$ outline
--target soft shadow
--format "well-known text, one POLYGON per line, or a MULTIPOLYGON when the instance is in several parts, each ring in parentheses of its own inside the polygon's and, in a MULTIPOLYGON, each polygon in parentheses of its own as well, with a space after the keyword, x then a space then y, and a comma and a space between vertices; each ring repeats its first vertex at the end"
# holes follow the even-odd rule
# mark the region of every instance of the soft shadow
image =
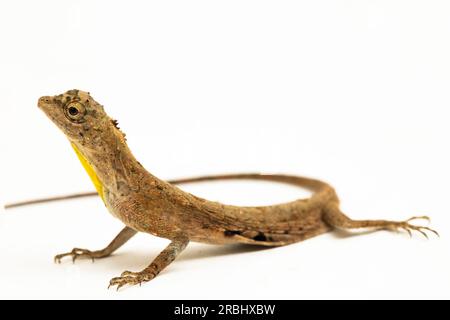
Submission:
MULTIPOLYGON (((175 260, 178 261, 207 258, 228 255, 233 255, 268 250, 274 247, 269 247, 241 244, 219 245, 197 244, 195 246, 189 247, 175 260)), ((120 273, 125 270, 139 270, 144 268, 161 252, 151 251, 124 250, 114 254, 107 258, 95 260, 95 264, 100 264, 104 267, 106 266, 120 273)))
POLYGON ((107 267, 117 271, 119 274, 125 270, 130 270, 137 271, 142 269, 149 265, 154 258, 159 254, 159 252, 151 251, 142 251, 124 250, 114 254, 109 257, 103 259, 99 259, 94 262, 97 263, 102 263, 103 267, 107 267))
POLYGON ((179 261, 186 260, 206 258, 228 255, 233 255, 245 253, 248 253, 272 249, 273 247, 239 244, 217 245, 200 244, 194 247, 183 252, 177 260, 179 261))
POLYGON ((357 231, 353 231, 341 229, 335 229, 330 233, 333 237, 337 238, 342 239, 353 237, 356 237, 370 234, 376 232, 381 231, 379 230, 373 230, 357 231))

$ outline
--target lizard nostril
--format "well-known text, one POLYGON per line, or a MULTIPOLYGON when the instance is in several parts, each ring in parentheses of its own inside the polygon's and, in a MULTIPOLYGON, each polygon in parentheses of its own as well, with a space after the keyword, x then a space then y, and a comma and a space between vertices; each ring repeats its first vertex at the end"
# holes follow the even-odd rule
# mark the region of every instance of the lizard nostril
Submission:
POLYGON ((38 105, 46 104, 51 102, 51 97, 47 96, 42 96, 44 97, 40 97, 38 101, 38 105))

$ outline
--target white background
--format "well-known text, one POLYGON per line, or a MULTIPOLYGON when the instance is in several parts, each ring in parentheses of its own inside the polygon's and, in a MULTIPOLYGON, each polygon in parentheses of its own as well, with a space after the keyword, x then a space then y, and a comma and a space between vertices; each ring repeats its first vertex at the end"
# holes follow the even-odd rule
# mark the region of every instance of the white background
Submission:
MULTIPOLYGON (((91 92, 120 123, 137 158, 156 176, 166 179, 206 174, 257 171, 304 175, 323 179, 334 186, 341 198, 343 210, 355 219, 380 218, 399 220, 424 213, 432 217, 432 226, 442 233, 440 239, 383 231, 350 237, 341 232, 329 233, 298 244, 266 250, 193 244, 165 271, 150 283, 116 292, 106 289, 109 279, 126 270, 142 270, 164 247, 168 241, 140 233, 109 259, 53 265, 52 256, 78 246, 97 250, 107 244, 123 226, 108 214, 98 198, 21 208, 0 213, 0 298, 132 298, 143 299, 190 298, 296 298, 450 298, 450 236, 449 167, 450 5, 448 1, 146 1, 0 1, 1 179, 0 201, 5 202, 94 189, 64 137, 36 106, 38 96, 58 94, 74 87, 91 92)), ((291 200, 308 194, 301 190, 276 184, 230 182, 185 186, 186 190, 207 198, 240 205, 262 205, 291 200)))

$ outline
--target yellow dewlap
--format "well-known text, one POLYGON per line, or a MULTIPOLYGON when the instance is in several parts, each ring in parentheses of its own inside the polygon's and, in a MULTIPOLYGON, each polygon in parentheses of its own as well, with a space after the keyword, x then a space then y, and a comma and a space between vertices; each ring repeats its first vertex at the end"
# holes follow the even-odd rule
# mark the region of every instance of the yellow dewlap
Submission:
POLYGON ((103 186, 99 179, 94 170, 87 160, 81 153, 75 145, 75 144, 71 143, 72 146, 74 150, 82 165, 88 174, 96 189, 99 195, 103 201, 104 203, 104 197, 103 186))

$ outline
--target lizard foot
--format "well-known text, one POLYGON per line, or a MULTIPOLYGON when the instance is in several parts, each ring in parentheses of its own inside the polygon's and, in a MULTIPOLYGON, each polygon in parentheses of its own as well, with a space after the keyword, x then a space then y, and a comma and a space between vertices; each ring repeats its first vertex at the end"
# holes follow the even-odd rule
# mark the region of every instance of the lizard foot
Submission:
POLYGON ((156 273, 152 271, 148 270, 143 270, 145 271, 138 272, 124 271, 121 275, 120 277, 115 277, 111 279, 109 284, 108 289, 112 286, 113 286, 117 285, 116 290, 118 290, 125 285, 134 285, 139 284, 140 286, 142 282, 146 282, 151 280, 156 277, 156 273))
POLYGON ((424 226, 420 226, 411 224, 410 222, 414 220, 418 220, 420 219, 430 221, 430 218, 427 216, 416 216, 411 218, 404 221, 399 222, 395 222, 386 226, 387 229, 396 230, 397 230, 401 229, 406 231, 411 237, 412 235, 412 231, 416 231, 420 233, 425 237, 428 239, 428 234, 424 231, 428 231, 431 232, 435 234, 439 237, 439 233, 436 231, 428 227, 424 226))
POLYGON ((55 263, 61 263, 61 259, 67 256, 71 256, 73 263, 79 257, 88 258, 92 259, 92 263, 95 260, 93 259, 102 257, 101 253, 98 251, 91 251, 87 249, 74 248, 71 252, 69 252, 61 254, 56 255, 54 258, 55 263))

